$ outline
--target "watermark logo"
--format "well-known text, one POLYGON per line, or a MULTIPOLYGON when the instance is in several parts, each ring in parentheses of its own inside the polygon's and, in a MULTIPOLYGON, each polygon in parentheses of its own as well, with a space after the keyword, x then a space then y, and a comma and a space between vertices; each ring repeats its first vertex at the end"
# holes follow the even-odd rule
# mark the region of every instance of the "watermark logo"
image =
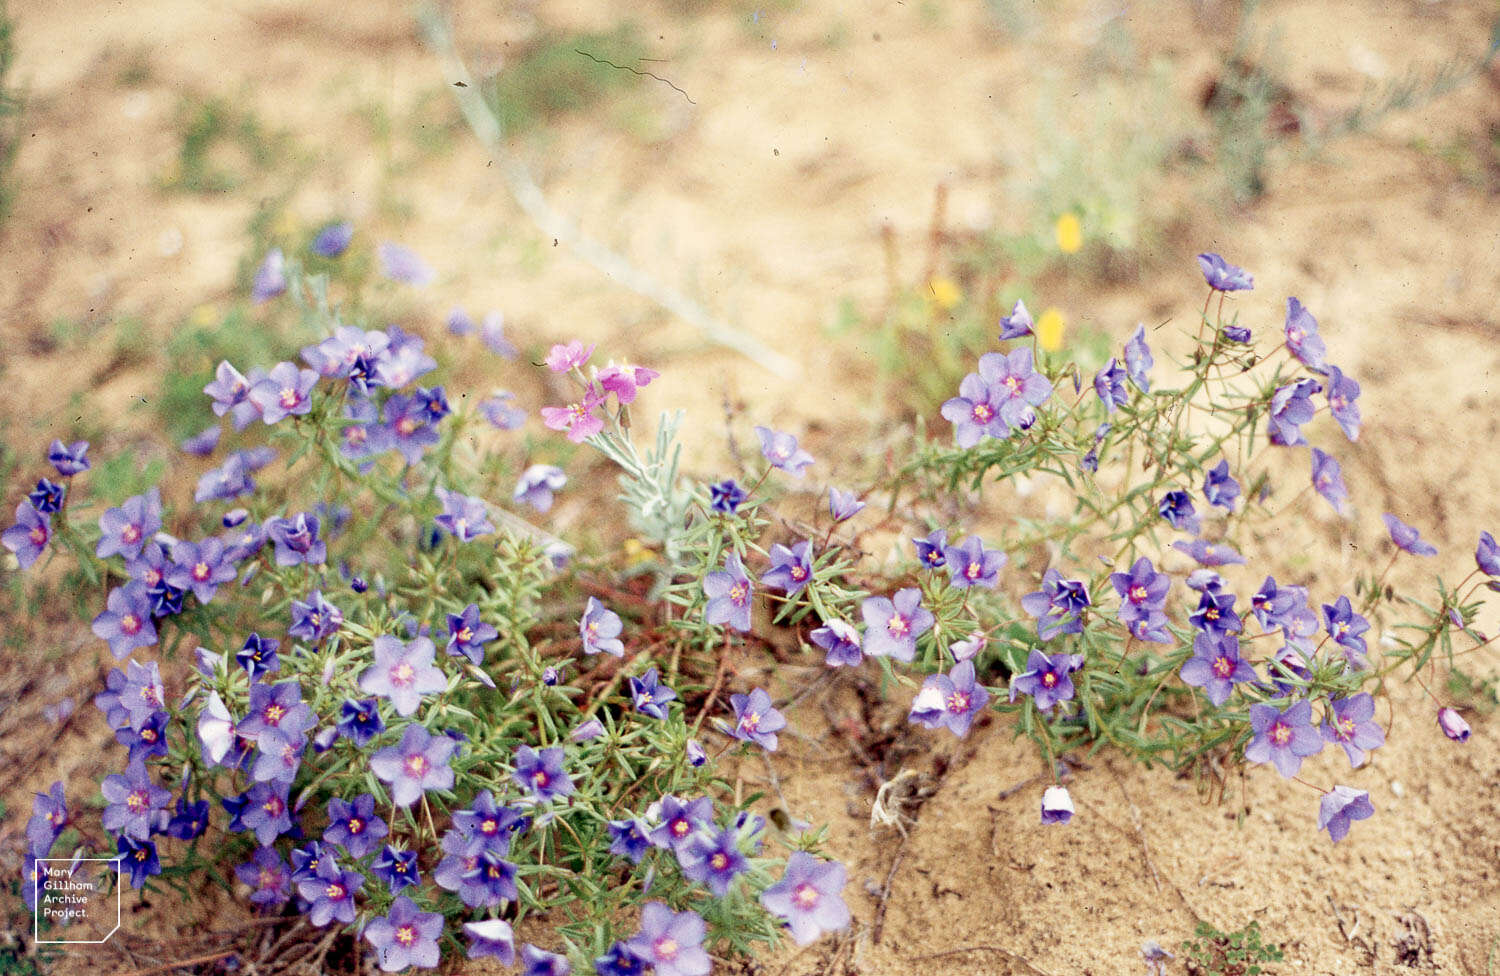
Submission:
POLYGON ((97 944, 105 942, 121 927, 121 889, 120 862, 118 858, 78 858, 74 859, 38 859, 35 863, 35 874, 28 881, 34 885, 35 905, 33 939, 40 944, 97 944))

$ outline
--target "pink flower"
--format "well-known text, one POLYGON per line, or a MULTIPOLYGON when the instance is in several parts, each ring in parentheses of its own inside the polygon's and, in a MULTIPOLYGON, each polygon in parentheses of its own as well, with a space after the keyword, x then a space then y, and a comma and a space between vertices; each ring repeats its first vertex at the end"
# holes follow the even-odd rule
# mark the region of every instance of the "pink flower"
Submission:
POLYGON ((567 372, 586 363, 595 348, 593 343, 585 347, 581 341, 576 339, 564 344, 557 344, 552 347, 545 361, 550 370, 560 373, 567 372))
POLYGON ((604 399, 603 394, 591 383, 582 400, 564 407, 543 407, 540 411, 546 426, 550 429, 567 432, 568 439, 576 444, 603 430, 603 421, 595 412, 604 399))
POLYGON ((614 393, 621 404, 630 404, 636 397, 638 388, 646 386, 660 375, 657 371, 642 366, 620 366, 611 364, 599 372, 598 377, 599 384, 607 392, 614 393))

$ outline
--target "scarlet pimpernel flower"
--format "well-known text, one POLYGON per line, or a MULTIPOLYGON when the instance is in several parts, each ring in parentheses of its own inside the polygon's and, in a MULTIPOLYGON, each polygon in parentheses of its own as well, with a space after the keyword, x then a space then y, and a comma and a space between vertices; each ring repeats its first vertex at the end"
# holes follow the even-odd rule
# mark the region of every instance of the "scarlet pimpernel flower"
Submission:
POLYGON ((1026 594, 1021 600, 1022 608, 1029 614, 1037 618, 1037 634, 1043 641, 1050 640, 1060 634, 1075 634, 1083 631, 1082 614, 1092 603, 1085 583, 1079 580, 1065 580, 1057 568, 1049 568, 1044 575, 1041 590, 1026 594))
POLYGON ((1212 290, 1222 292, 1253 289, 1253 277, 1242 268, 1228 262, 1216 253, 1201 253, 1196 257, 1205 279, 1212 290))
POLYGON ((662 901, 650 901, 643 907, 640 932, 627 942, 632 951, 650 963, 656 976, 707 976, 711 967, 710 959, 702 944, 707 932, 703 917, 690 910, 674 912, 662 901))
POLYGON ((999 340, 1005 340, 1021 338, 1033 334, 1034 326, 1034 321, 1023 301, 1017 299, 1010 314, 1002 317, 999 321, 999 340))
POLYGON ((1339 515, 1348 515, 1348 496, 1338 461, 1317 447, 1311 449, 1312 465, 1311 478, 1314 490, 1329 503, 1339 515))
POLYGON ((1191 686, 1202 688, 1212 704, 1220 707, 1227 700, 1235 684, 1256 680, 1256 673, 1252 665, 1241 657, 1239 641, 1233 634, 1204 632, 1195 636, 1192 655, 1184 664, 1180 672, 1183 682, 1191 686))
POLYGON ((480 536, 492 533, 496 530, 488 517, 488 508, 484 500, 436 487, 433 492, 443 505, 443 510, 434 520, 438 526, 448 532, 459 542, 468 542, 480 536))
POLYGON ((1026 671, 1012 678, 1010 685, 1010 700, 1014 702, 1018 693, 1030 694, 1038 710, 1047 711, 1057 703, 1072 700, 1076 691, 1069 675, 1082 667, 1085 659, 1082 655, 1057 654, 1049 656, 1039 649, 1033 649, 1028 656, 1026 671))
POLYGON ((1006 554, 998 550, 985 549, 982 540, 976 536, 969 536, 960 545, 946 547, 944 551, 944 562, 950 574, 950 585, 962 589, 978 586, 993 589, 998 585, 1000 571, 1008 561, 1006 554))
POLYGON ((517 748, 514 763, 513 779, 516 783, 542 800, 566 796, 574 792, 574 784, 563 768, 564 750, 558 746, 537 751, 526 744, 517 748))
POLYGON ((779 544, 773 544, 770 550, 771 567, 761 578, 761 583, 782 590, 789 596, 799 592, 812 578, 811 541, 803 540, 789 547, 779 544))
POLYGON ((449 761, 458 748, 457 741, 445 735, 432 736, 423 726, 413 724, 407 727, 400 743, 377 751, 370 759, 370 768, 378 778, 391 785, 392 802, 401 807, 411 806, 427 790, 452 788, 454 776, 449 761))
POLYGON ((1283 777, 1290 778, 1296 775, 1304 758, 1322 750, 1324 739, 1311 724, 1311 704, 1305 700, 1298 700, 1283 710, 1268 704, 1251 704, 1249 711, 1250 723, 1253 736, 1244 753, 1246 761, 1257 763, 1272 762, 1283 777))
POLYGON ((377 951, 381 969, 386 972, 398 972, 413 966, 424 968, 436 968, 440 958, 438 939, 443 929, 443 916, 434 912, 422 912, 409 897, 402 895, 396 898, 386 916, 374 918, 365 927, 364 936, 377 951))
POLYGON ((761 443, 762 454, 771 465, 800 478, 805 474, 805 469, 815 461, 812 455, 799 447, 798 440, 794 435, 758 425, 754 429, 761 443))
POLYGON ((1347 835, 1352 822, 1374 816, 1374 809, 1367 792, 1340 785, 1322 795, 1320 802, 1318 828, 1328 830, 1331 839, 1336 843, 1347 835))
POLYGON ((1286 345, 1289 351, 1306 366, 1316 372, 1322 372, 1325 367, 1326 346, 1319 334, 1317 321, 1297 298, 1292 297, 1288 299, 1284 330, 1286 345))
POLYGON ((1374 698, 1368 693, 1361 692, 1347 697, 1329 699, 1329 713, 1319 727, 1326 741, 1339 745, 1343 748, 1352 767, 1357 767, 1363 763, 1367 752, 1383 745, 1385 741, 1385 732, 1373 719, 1375 712, 1374 698))
POLYGON ((373 641, 375 663, 360 675, 359 686, 362 691, 389 699, 399 716, 407 717, 416 713, 423 695, 434 694, 447 688, 447 679, 434 664, 435 646, 431 640, 421 636, 404 643, 391 635, 379 635, 373 641))
POLYGON ((1417 556, 1432 556, 1438 552, 1435 547, 1421 539, 1419 531, 1390 513, 1385 513, 1382 517, 1392 541, 1398 549, 1417 556))

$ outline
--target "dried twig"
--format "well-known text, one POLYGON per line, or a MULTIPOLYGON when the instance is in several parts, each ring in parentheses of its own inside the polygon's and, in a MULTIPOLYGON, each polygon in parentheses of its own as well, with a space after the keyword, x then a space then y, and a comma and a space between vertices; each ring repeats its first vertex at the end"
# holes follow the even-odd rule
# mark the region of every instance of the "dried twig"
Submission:
POLYGON ((228 957, 234 954, 233 950, 223 950, 223 951, 148 968, 129 971, 120 976, 151 976, 155 974, 167 973, 177 969, 190 967, 217 961, 228 957))
POLYGON ((428 45, 441 58, 450 88, 469 127, 486 148, 496 154, 496 162, 516 203, 546 235, 566 244, 580 257, 602 273, 692 325, 709 341, 734 351, 779 376, 796 377, 802 371, 794 360, 769 348, 708 312, 701 304, 654 279, 605 245, 583 234, 575 222, 552 207, 520 159, 508 149, 501 123, 484 99, 456 49, 449 24, 440 11, 428 7, 421 19, 428 45))

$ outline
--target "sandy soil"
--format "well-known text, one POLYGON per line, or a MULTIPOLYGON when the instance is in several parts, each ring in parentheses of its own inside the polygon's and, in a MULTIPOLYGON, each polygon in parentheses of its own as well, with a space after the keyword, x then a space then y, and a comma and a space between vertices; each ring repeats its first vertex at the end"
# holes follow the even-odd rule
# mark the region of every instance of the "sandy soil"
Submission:
MULTIPOLYGON (((465 129, 403 4, 200 3, 160 0, 150 4, 13 4, 29 103, 16 209, 0 230, 0 417, 19 450, 86 427, 102 438, 95 451, 162 451, 128 434, 131 404, 155 395, 151 366, 113 351, 121 320, 135 316, 154 340, 232 295, 251 219, 266 200, 288 193, 287 220, 299 226, 348 215, 364 234, 409 242, 437 267, 440 279, 404 312, 433 338, 452 304, 506 310, 509 331, 530 348, 578 334, 666 372, 651 401, 689 410, 694 467, 710 473, 727 465, 721 419, 726 399, 750 423, 806 430, 832 481, 869 473, 857 445, 881 426, 863 337, 831 341, 824 328, 845 296, 874 313, 889 281, 880 229, 893 232, 902 282, 919 276, 936 186, 947 184, 954 228, 1013 223, 1032 164, 1048 152, 1028 92, 1043 79, 1083 89, 1109 9, 1082 2, 1023 12, 1031 30, 1007 35, 980 3, 711 5, 644 2, 632 14, 662 83, 634 87, 617 112, 574 116, 517 146, 552 200, 591 233, 800 366, 778 376, 717 348, 536 233, 465 129), (163 192, 180 141, 174 113, 184 95, 224 97, 293 141, 284 168, 255 172, 224 196, 163 192), (91 341, 58 347, 49 323, 72 318, 91 341), (386 139, 369 120, 381 113, 396 122, 386 139)), ((1441 737, 1420 694, 1398 692, 1389 746, 1346 781, 1369 790, 1380 813, 1336 847, 1313 831, 1316 796, 1257 770, 1221 804, 1203 803, 1190 783, 1104 755, 1074 776, 1079 815, 1068 828, 1039 829, 1036 812, 1038 759, 998 723, 982 726, 956 750, 950 737, 905 732, 884 777, 913 767, 935 788, 906 836, 869 828, 871 777, 833 730, 861 713, 846 683, 802 711, 802 735, 779 761, 781 785, 799 817, 832 824, 832 849, 849 860, 855 925, 848 938, 764 961, 766 973, 1138 973, 1143 939, 1175 947, 1199 919, 1233 929, 1254 918, 1287 948, 1283 973, 1489 973, 1500 935, 1500 754, 1490 716, 1463 747, 1441 737)), ((1319 593, 1349 587, 1357 548, 1381 548, 1380 511, 1414 520, 1442 547, 1442 570, 1463 575, 1477 531, 1500 525, 1490 469, 1500 293, 1496 83, 1486 77, 1435 104, 1271 170, 1263 199, 1239 209, 1172 179, 1132 275, 1102 281, 1084 262, 1045 277, 1046 301, 1120 341, 1137 319, 1193 318, 1196 250, 1217 249, 1256 273, 1257 289, 1238 306, 1258 329, 1279 326, 1285 295, 1296 294, 1316 312, 1338 361, 1365 385, 1366 434, 1340 457, 1360 509, 1353 525, 1311 524, 1330 552, 1303 571, 1319 593)), ((1260 23, 1277 26, 1278 74, 1308 113, 1330 118, 1368 87, 1483 45, 1493 3, 1269 3, 1260 23)), ((77 787, 97 768, 101 721, 87 704, 107 655, 75 624, 8 618, 38 640, 75 647, 61 673, 40 674, 23 659, 0 663, 0 786, 10 811, 58 776, 77 787), (40 761, 39 709, 71 692, 83 705, 40 761)), ((1167 63, 1170 132, 1205 128, 1191 105, 1230 41, 1232 10, 1209 2, 1125 7, 1135 64, 1167 63)), ((478 69, 499 69, 541 29, 609 29, 620 15, 606 4, 464 4, 454 14, 463 52, 478 69)), ((522 365, 469 367, 474 387, 524 384, 522 365)), ((129 922, 147 933, 193 922, 159 904, 129 922)), ((1082 138, 1100 115, 1065 110, 1049 126, 1082 138)), ((1492 653, 1470 662, 1480 676, 1500 669, 1492 653)), ((1273 534, 1258 557, 1291 557, 1273 534)), ((1320 780, 1336 773, 1332 755, 1314 764, 1320 780)))

